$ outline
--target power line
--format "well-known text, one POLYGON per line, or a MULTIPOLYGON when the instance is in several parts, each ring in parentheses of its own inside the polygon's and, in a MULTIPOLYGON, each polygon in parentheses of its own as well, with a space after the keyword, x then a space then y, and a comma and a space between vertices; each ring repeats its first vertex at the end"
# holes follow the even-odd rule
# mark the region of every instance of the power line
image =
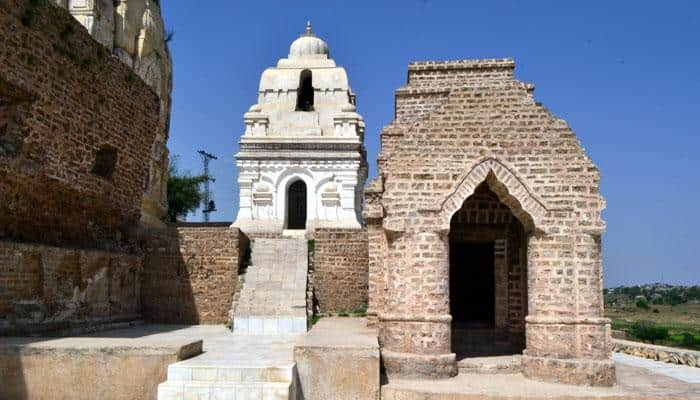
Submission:
POLYGON ((210 176, 209 169, 209 164, 211 160, 217 160, 218 158, 214 155, 207 152, 203 150, 199 150, 198 152, 202 158, 204 174, 206 178, 204 182, 204 188, 202 202, 204 208, 202 210, 204 222, 209 222, 210 218, 210 213, 216 211, 215 201, 211 199, 213 195, 210 189, 210 182, 215 182, 215 179, 210 176))

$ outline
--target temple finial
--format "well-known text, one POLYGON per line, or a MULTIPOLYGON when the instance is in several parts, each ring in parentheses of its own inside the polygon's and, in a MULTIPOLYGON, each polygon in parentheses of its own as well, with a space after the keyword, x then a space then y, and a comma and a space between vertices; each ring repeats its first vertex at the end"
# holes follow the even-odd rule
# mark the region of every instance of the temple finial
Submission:
POLYGON ((312 32, 312 28, 310 20, 307 20, 306 31, 307 34, 311 34, 312 32))

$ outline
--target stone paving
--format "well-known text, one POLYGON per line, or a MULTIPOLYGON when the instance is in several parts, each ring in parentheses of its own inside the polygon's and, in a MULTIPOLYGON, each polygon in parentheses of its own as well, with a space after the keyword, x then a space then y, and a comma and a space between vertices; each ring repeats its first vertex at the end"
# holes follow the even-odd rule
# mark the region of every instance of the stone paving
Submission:
POLYGON ((242 290, 234 309, 233 332, 238 333, 267 334, 307 332, 306 303, 307 270, 308 262, 308 246, 306 240, 298 238, 258 238, 253 241, 251 254, 252 259, 245 275, 242 290))
MULTIPOLYGON (((700 372, 700 368, 692 367, 681 365, 676 365, 647 359, 622 353, 613 353, 612 358, 618 363, 646 369, 654 373, 663 375, 682 381, 700 385, 700 372)), ((699 386, 697 391, 700 391, 700 386, 699 386)))
POLYGON ((612 387, 592 387, 540 382, 527 379, 521 374, 494 374, 460 373, 457 377, 440 380, 391 380, 381 388, 381 400, 484 400, 519 399, 536 400, 555 399, 559 400, 590 399, 640 400, 663 399, 700 399, 700 385, 684 382, 641 368, 633 367, 617 361, 617 384, 612 387))

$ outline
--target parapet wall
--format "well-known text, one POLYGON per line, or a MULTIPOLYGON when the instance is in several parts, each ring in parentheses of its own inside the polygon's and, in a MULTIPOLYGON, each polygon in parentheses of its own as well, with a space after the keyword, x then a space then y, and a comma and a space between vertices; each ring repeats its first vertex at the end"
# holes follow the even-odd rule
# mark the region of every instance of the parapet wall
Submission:
POLYGON ((0 241, 0 335, 14 335, 31 334, 70 329, 107 323, 123 319, 133 319, 139 311, 139 277, 142 260, 140 256, 96 250, 76 250, 33 244, 24 244, 5 241, 0 241))
POLYGON ((317 229, 314 234, 315 240, 314 269, 314 290, 320 313, 358 310, 367 308, 368 296, 368 242, 366 230, 341 229, 317 229))
POLYGON ((93 247, 110 249, 124 240, 124 233, 140 219, 141 201, 147 181, 153 146, 158 132, 163 130, 158 96, 134 72, 100 44, 66 11, 43 2, 24 0, 2 0, 0 4, 0 239, 37 242, 62 246, 93 247))
POLYGON ((239 268, 244 258, 249 240, 238 229, 229 227, 230 223, 222 224, 188 224, 184 226, 171 227, 155 232, 145 245, 146 252, 141 286, 142 313, 145 320, 153 322, 194 324, 201 323, 226 323, 237 285, 239 268))

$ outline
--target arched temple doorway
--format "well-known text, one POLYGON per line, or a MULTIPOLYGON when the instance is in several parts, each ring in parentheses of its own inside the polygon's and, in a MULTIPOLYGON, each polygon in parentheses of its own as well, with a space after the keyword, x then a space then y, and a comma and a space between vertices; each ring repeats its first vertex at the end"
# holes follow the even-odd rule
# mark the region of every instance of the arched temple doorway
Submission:
POLYGON ((527 260, 527 238, 524 227, 511 211, 484 182, 478 187, 451 219, 449 239, 450 288, 450 312, 452 316, 452 351, 457 354, 457 358, 500 355, 521 353, 525 344, 525 317, 527 313, 527 260))
POLYGON ((289 186, 287 194, 287 229, 306 229, 307 209, 307 191, 306 184, 301 180, 296 180, 289 186))

